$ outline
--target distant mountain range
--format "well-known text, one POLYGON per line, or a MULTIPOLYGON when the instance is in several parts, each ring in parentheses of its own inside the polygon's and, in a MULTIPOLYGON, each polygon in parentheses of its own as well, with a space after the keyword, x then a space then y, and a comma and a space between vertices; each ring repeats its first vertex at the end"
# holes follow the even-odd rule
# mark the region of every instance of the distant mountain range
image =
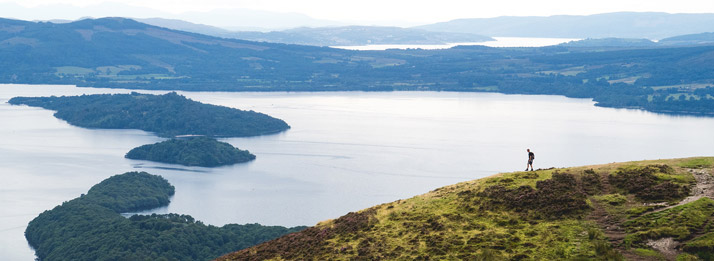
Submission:
POLYGON ((219 9, 208 11, 197 11, 175 14, 144 7, 139 7, 117 2, 103 2, 99 4, 91 4, 82 7, 68 4, 46 4, 33 7, 27 7, 13 3, 0 3, 0 17, 12 18, 26 20, 43 20, 52 19, 75 20, 82 18, 93 17, 97 18, 106 17, 128 17, 143 18, 158 17, 181 20, 221 27, 230 30, 268 31, 289 29, 304 26, 314 27, 335 26, 343 26, 348 24, 340 22, 313 18, 304 14, 296 13, 271 12, 267 11, 237 8, 230 9, 219 9))
POLYGON ((324 46, 348 46, 378 44, 440 44, 474 42, 481 42, 493 40, 492 38, 480 35, 464 33, 435 32, 418 29, 414 29, 395 27, 361 26, 346 26, 344 27, 299 28, 266 33, 260 32, 237 32, 227 35, 233 38, 255 41, 324 46))
MULTIPOLYGON (((0 19, 0 82, 30 84, 72 84, 80 86, 201 91, 369 91, 418 90, 445 91, 482 91, 525 94, 552 94, 594 99, 600 106, 638 108, 661 112, 714 115, 714 87, 714 70, 711 61, 714 45, 690 45, 622 46, 622 42, 642 44, 648 41, 611 40, 589 40, 592 46, 555 46, 539 48, 492 48, 481 46, 463 46, 440 50, 420 50, 353 51, 322 47, 261 42, 222 38, 158 27, 123 18, 84 19, 62 24, 0 19), (604 45, 619 41, 620 45, 604 45)), ((678 43, 706 39, 709 34, 676 38, 678 43)))
POLYGON ((477 42, 489 40, 485 37, 533 37, 586 39, 617 38, 657 40, 682 35, 714 32, 714 14, 677 14, 650 12, 624 12, 599 14, 583 16, 573 15, 560 15, 544 17, 524 17, 506 16, 491 18, 468 18, 412 27, 376 26, 352 25, 343 22, 315 19, 303 14, 293 13, 283 13, 244 9, 224 9, 201 12, 191 12, 176 14, 118 3, 107 2, 101 4, 78 7, 70 5, 42 5, 35 7, 26 7, 11 3, 0 3, 0 17, 11 17, 21 14, 28 17, 15 17, 27 20, 37 20, 41 17, 51 17, 51 22, 69 22, 81 17, 131 17, 141 22, 166 28, 228 38, 281 43, 324 46, 379 44, 437 44, 461 42, 477 42))
MULTIPOLYGON (((362 34, 350 25, 360 25, 358 30, 364 30, 364 25, 397 26, 415 25, 412 23, 386 22, 373 22, 363 21, 358 24, 313 18, 304 14, 274 12, 246 9, 219 9, 208 11, 195 11, 175 14, 144 7, 139 7, 117 2, 104 2, 100 4, 88 5, 80 7, 68 4, 39 5, 34 7, 27 7, 14 3, 0 3, 0 17, 4 17, 28 20, 72 21, 82 17, 129 17, 136 18, 146 23, 174 29, 232 38, 240 37, 253 40, 316 45, 352 44, 370 41, 390 40, 383 43, 391 43, 400 40, 412 39, 414 44, 448 42, 451 38, 442 39, 444 34, 436 36, 408 31, 392 37, 376 37, 372 39, 359 38, 356 42, 350 34, 362 34), (172 21, 159 21, 150 17, 159 17, 172 21), (219 35, 216 29, 225 30, 226 35, 219 35), (197 25, 180 24, 179 20, 186 21, 197 25), (243 31, 235 36, 228 32, 243 31), (273 32, 273 33, 260 34, 254 32, 273 32), (214 27, 209 29, 200 27, 214 27)), ((409 28, 444 33, 457 33, 495 37, 537 37, 560 38, 641 38, 657 40, 680 35, 714 32, 714 13, 690 14, 676 14, 653 12, 618 12, 583 16, 579 15, 531 16, 505 16, 490 18, 466 18, 412 27, 409 28)), ((372 29, 370 33, 377 34, 396 29, 392 27, 372 29)), ((459 40, 466 35, 460 35, 455 40, 459 40)))
POLYGON ((542 37, 565 38, 605 38, 609 37, 624 38, 634 38, 661 39, 673 36, 706 32, 714 32, 714 14, 676 14, 647 12, 643 13, 633 12, 619 12, 582 16, 563 15, 544 17, 507 17, 460 19, 415 27, 419 29, 442 32, 470 33, 498 37, 542 37))
POLYGON ((494 39, 485 36, 465 33, 434 32, 425 30, 396 27, 363 26, 320 27, 314 28, 304 27, 279 31, 266 32, 250 31, 232 31, 212 26, 192 23, 181 20, 157 18, 135 20, 148 24, 178 30, 220 37, 262 42, 282 43, 321 46, 348 46, 378 44, 439 44, 489 41, 494 39))
POLYGON ((194 89, 217 88, 229 91, 239 85, 257 91, 283 86, 288 89, 306 85, 314 85, 320 78, 332 83, 322 82, 333 88, 353 87, 359 83, 349 84, 336 76, 346 72, 358 74, 375 66, 399 64, 399 60, 336 49, 308 46, 265 43, 215 37, 154 26, 123 18, 83 19, 69 23, 32 22, 0 18, 0 82, 47 83, 71 83, 82 85, 126 86, 132 88, 155 88, 166 83, 165 88, 185 88, 194 89))

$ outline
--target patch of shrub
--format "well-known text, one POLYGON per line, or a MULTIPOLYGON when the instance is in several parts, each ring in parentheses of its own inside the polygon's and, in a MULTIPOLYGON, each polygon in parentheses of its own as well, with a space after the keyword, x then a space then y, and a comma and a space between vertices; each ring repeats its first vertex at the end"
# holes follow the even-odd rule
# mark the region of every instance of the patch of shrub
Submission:
POLYGON ((710 232, 685 244, 683 247, 684 250, 691 253, 703 252, 707 252, 714 253, 714 232, 710 232))
POLYGON ((636 192, 636 196, 645 200, 653 201, 660 200, 667 200, 678 199, 686 197, 690 192, 689 188, 681 185, 675 184, 669 181, 666 181, 661 183, 645 189, 637 193, 636 192))
POLYGON ((528 186, 523 186, 513 189, 509 189, 499 185, 487 187, 484 191, 479 193, 479 195, 490 199, 486 207, 494 207, 503 206, 507 208, 518 212, 525 213, 532 211, 534 215, 547 218, 551 218, 580 213, 589 208, 586 201, 586 196, 573 174, 563 173, 554 172, 551 179, 538 181, 535 188, 528 186))
POLYGON ((599 193, 602 189, 602 183, 600 177, 593 169, 589 169, 584 171, 581 177, 582 188, 585 193, 589 195, 594 195, 599 193))
POLYGON ((656 173, 674 174, 674 169, 668 165, 664 164, 660 165, 650 165, 642 167, 635 167, 619 169, 608 177, 610 184, 627 192, 634 194, 638 198, 649 201, 670 200, 680 199, 689 195, 689 188, 669 181, 662 181, 657 177, 656 173))
MULTIPOLYGON (((325 228, 311 227, 299 232, 286 235, 250 249, 241 250, 219 258, 225 260, 260 260, 273 259, 278 257, 288 260, 301 260, 307 257, 313 257, 330 252, 334 249, 327 249, 328 240, 340 234, 352 234, 369 229, 373 224, 373 218, 376 212, 373 208, 362 212, 351 212, 335 220, 332 227, 325 228)), ((373 253, 369 247, 373 245, 371 241, 362 241, 357 249, 359 255, 369 256, 373 253)))

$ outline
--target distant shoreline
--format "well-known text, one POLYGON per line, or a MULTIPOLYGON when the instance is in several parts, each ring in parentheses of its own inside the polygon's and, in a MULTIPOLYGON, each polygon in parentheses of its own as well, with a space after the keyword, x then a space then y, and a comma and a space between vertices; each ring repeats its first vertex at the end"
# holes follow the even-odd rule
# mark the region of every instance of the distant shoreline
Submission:
POLYGON ((477 45, 491 47, 541 47, 555 45, 572 41, 582 40, 577 38, 549 38, 527 37, 493 37, 495 41, 473 42, 452 43, 440 44, 381 44, 369 45, 347 46, 329 46, 333 48, 350 50, 371 51, 393 49, 422 49, 426 50, 447 49, 457 46, 470 46, 477 45))

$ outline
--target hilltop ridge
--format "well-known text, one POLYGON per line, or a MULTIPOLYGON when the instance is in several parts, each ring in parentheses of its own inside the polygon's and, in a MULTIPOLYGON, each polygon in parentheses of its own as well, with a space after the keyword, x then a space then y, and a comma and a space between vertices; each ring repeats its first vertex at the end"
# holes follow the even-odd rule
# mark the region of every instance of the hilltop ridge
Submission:
POLYGON ((714 31, 714 15, 706 13, 695 14, 679 13, 647 12, 615 12, 587 15, 521 16, 503 16, 491 18, 465 18, 414 27, 427 30, 447 32, 473 33, 491 36, 535 37, 574 38, 597 38, 612 37, 660 39, 679 35, 714 31))
POLYGON ((710 258, 714 252, 714 226, 709 225, 714 219, 714 201, 712 196, 714 157, 615 163, 602 165, 507 173, 439 188, 426 194, 377 206, 348 214, 337 219, 321 222, 315 226, 253 247, 223 256, 217 260, 272 260, 396 259, 424 260, 431 259, 492 260, 550 259, 641 260, 663 259, 693 260, 710 258))

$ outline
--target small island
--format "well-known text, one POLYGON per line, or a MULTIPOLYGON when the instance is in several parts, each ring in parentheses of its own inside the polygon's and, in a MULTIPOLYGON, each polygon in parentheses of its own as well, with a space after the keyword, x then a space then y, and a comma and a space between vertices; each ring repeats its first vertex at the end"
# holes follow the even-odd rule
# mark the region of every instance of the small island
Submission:
POLYGON ((216 137, 242 137, 263 135, 277 133, 287 130, 291 127, 282 120, 257 112, 201 103, 189 99, 174 92, 161 95, 142 94, 134 92, 130 94, 111 94, 53 97, 15 97, 9 100, 9 104, 18 105, 23 104, 57 111, 54 116, 76 126, 88 128, 109 129, 138 129, 155 133, 162 137, 173 137, 181 135, 198 135, 216 137))
POLYGON ((34 250, 39 260, 210 260, 229 252, 246 248, 294 232, 304 229, 304 227, 289 228, 278 226, 265 226, 257 224, 229 224, 219 227, 205 224, 188 215, 170 214, 134 215, 128 218, 119 214, 128 211, 140 211, 168 205, 170 198, 174 193, 174 187, 163 177, 143 172, 130 172, 113 176, 92 187, 86 194, 62 204, 40 214, 29 223, 25 232, 25 237, 34 250))
POLYGON ((190 138, 172 139, 153 144, 145 145, 133 149, 126 154, 125 158, 140 160, 145 160, 173 164, 179 164, 188 166, 214 167, 247 162, 255 159, 256 157, 248 151, 238 149, 227 143, 218 141, 212 138, 206 137, 188 137, 190 138))

